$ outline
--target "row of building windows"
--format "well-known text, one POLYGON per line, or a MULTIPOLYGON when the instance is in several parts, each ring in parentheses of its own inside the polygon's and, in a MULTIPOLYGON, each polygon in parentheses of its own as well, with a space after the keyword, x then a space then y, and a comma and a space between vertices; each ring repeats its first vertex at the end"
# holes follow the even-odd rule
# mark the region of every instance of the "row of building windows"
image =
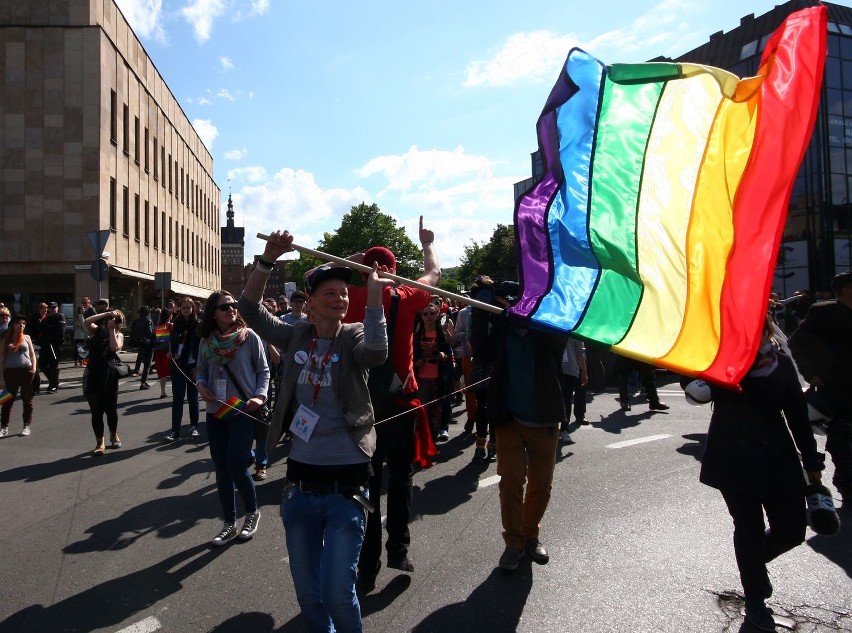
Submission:
MULTIPOLYGON (((166 152, 165 144, 160 145, 156 136, 151 140, 149 128, 144 127, 144 144, 140 142, 141 121, 137 115, 134 119, 134 137, 133 152, 135 164, 141 165, 144 160, 144 169, 147 174, 153 165, 153 178, 158 181, 185 206, 211 228, 218 230, 219 220, 218 207, 196 183, 172 155, 166 152), (140 157, 140 146, 143 150, 140 157)), ((112 89, 110 97, 110 140, 114 146, 118 147, 118 108, 116 91, 112 89)), ((123 152, 129 159, 131 146, 130 139, 130 113, 128 104, 123 104, 123 131, 122 136, 123 152)))
MULTIPOLYGON (((151 219, 151 208, 148 200, 144 200, 144 216, 142 213, 140 196, 134 193, 133 218, 133 239, 138 242, 145 240, 144 244, 169 255, 217 275, 220 273, 220 257, 217 249, 176 220, 172 221, 166 218, 166 211, 160 212, 158 206, 153 206, 153 223, 151 219)), ((122 230, 124 237, 130 238, 131 221, 130 216, 130 191, 125 185, 122 189, 122 230)), ((117 231, 117 183, 115 178, 110 178, 109 220, 111 230, 117 231)))

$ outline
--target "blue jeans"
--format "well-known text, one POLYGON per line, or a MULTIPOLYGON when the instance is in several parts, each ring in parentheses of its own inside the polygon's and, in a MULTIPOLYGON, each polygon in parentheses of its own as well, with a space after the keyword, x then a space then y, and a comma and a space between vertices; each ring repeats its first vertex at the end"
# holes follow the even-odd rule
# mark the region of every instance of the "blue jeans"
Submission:
POLYGON ((253 441, 254 431, 252 422, 244 416, 237 416, 230 420, 222 421, 208 414, 206 423, 211 456, 214 463, 217 487, 225 522, 232 524, 236 522, 236 508, 235 489, 240 491, 247 514, 254 512, 258 509, 254 483, 248 471, 248 465, 253 441))
POLYGON ((362 632, 360 607, 355 588, 359 554, 364 535, 366 519, 364 509, 341 494, 323 494, 303 493, 295 486, 289 483, 282 498, 281 515, 284 526, 291 574, 303 617, 310 632, 337 633, 362 632))
POLYGON ((188 396, 189 414, 190 423, 193 427, 197 427, 199 422, 199 406, 198 393, 194 383, 186 378, 180 370, 189 374, 192 370, 190 369, 173 367, 171 377, 173 395, 172 412, 172 432, 179 433, 182 420, 184 398, 188 396))
POLYGON ((259 432, 257 426, 255 428, 255 448, 253 452, 255 459, 255 465, 266 468, 269 464, 269 455, 266 446, 266 441, 268 433, 268 427, 263 427, 263 430, 259 432))

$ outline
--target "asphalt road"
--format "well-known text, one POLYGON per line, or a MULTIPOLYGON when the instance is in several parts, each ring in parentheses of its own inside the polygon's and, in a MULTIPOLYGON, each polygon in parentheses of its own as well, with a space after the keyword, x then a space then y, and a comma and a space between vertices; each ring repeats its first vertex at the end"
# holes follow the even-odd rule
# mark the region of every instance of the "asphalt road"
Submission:
MULTIPOLYGON (((456 424, 434 467, 416 474, 411 556, 417 568, 411 575, 383 568, 375 591, 362 599, 365 631, 465 632, 542 631, 611 632, 749 632, 740 613, 740 589, 731 543, 731 523, 719 493, 698 483, 699 461, 710 407, 689 407, 677 387, 660 374, 661 395, 673 407, 667 412, 650 412, 642 403, 625 415, 618 411, 613 392, 595 396, 586 416, 593 422, 572 432, 577 444, 560 448, 551 503, 543 522, 542 539, 550 549, 551 563, 542 567, 525 561, 513 575, 495 569, 501 550, 496 465, 471 466, 473 447, 456 424)), ((171 399, 160 400, 158 387, 139 392, 137 378, 124 381, 119 399, 122 447, 96 459, 87 406, 80 390, 80 372, 64 365, 59 393, 37 397, 32 436, 0 439, 0 549, 0 633, 17 632, 287 632, 301 630, 278 511, 284 468, 281 454, 258 489, 263 516, 254 540, 214 550, 207 545, 222 524, 205 436, 167 444, 171 399)), ((801 632, 852 631, 852 511, 840 509, 844 527, 834 539, 809 534, 805 544, 769 565, 775 593, 769 603, 776 612, 793 618, 801 632)), ((12 433, 20 431, 20 404, 13 411, 12 433)))

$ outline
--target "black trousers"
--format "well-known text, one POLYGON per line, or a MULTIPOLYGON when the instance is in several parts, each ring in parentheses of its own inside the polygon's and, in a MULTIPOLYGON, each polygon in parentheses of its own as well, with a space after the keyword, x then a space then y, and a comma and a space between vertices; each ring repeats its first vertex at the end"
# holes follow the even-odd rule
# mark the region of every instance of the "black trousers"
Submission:
POLYGON ((734 523, 733 539, 735 555, 746 600, 763 600, 768 578, 766 563, 803 542, 805 537, 806 523, 805 498, 801 488, 779 485, 771 488, 765 498, 750 495, 742 490, 721 490, 734 523), (769 530, 765 529, 764 510, 769 523, 769 530))
POLYGON ((845 500, 852 501, 852 419, 842 418, 836 418, 828 424, 826 436, 826 450, 831 456, 835 469, 832 481, 845 500))
POLYGON ((58 355, 60 351, 50 344, 46 344, 42 346, 39 356, 39 368, 46 378, 48 382, 48 389, 57 388, 59 383, 59 359, 58 355))
POLYGON ((571 419, 572 411, 575 417, 578 421, 585 418, 586 408, 586 387, 581 384, 579 377, 566 374, 561 374, 561 382, 564 404, 566 412, 566 418, 563 426, 567 426, 571 419))
POLYGON ((659 398, 657 393, 653 366, 647 364, 640 361, 622 356, 616 356, 614 370, 618 377, 618 384, 620 401, 623 405, 629 403, 628 385, 631 372, 635 369, 637 371, 640 381, 646 392, 648 399, 651 404, 655 404, 659 402, 659 398))
MULTIPOLYGON (((388 557, 392 559, 401 559, 407 556, 410 539, 409 522, 410 518, 413 475, 414 442, 416 419, 413 412, 379 424, 375 428, 377 436, 376 449, 372 458, 373 473, 369 483, 370 498, 375 505, 374 511, 369 514, 358 566, 363 575, 375 575, 380 567, 382 543, 381 507, 380 502, 383 484, 384 463, 386 462, 388 473, 386 527, 388 535, 386 546, 388 557)), ((404 409, 398 409, 392 415, 404 409)))

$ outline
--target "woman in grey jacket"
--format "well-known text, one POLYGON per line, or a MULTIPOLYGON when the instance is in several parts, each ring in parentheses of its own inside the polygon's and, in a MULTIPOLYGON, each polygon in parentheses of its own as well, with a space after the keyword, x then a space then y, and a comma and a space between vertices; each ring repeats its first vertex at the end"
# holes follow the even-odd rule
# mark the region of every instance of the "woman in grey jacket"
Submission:
POLYGON ((367 386, 368 369, 382 365, 387 355, 387 337, 381 299, 382 287, 393 282, 379 278, 375 270, 367 279, 368 299, 364 323, 342 324, 349 302, 347 285, 352 271, 345 267, 321 266, 310 273, 305 281, 311 322, 304 321, 291 325, 274 317, 260 305, 268 274, 278 256, 292 249, 292 237, 286 231, 273 233, 239 301, 247 321, 263 339, 281 350, 284 375, 266 446, 271 450, 288 427, 293 436, 281 509, 292 577, 299 603, 309 631, 362 631, 360 607, 355 590, 357 565, 370 504, 367 485, 371 470, 370 461, 375 445, 374 416, 367 386))

